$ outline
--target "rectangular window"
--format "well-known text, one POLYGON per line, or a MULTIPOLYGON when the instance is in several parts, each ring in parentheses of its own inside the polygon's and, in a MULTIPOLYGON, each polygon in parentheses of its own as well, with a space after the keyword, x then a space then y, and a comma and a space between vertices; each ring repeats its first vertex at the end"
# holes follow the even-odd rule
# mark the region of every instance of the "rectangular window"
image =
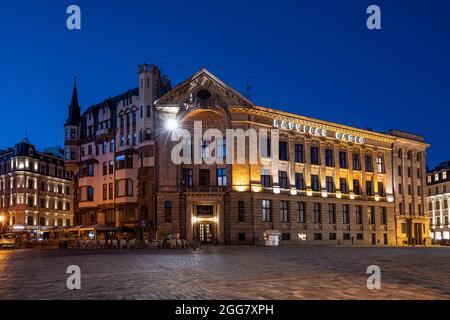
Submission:
POLYGON ((322 218, 321 205, 320 203, 314 203, 314 212, 313 210, 314 216, 314 223, 320 223, 322 222, 322 218))
POLYGON ((107 200, 107 184, 103 184, 103 199, 104 201, 107 200))
POLYGON ((329 240, 336 240, 337 239, 336 234, 337 233, 329 233, 329 240))
POLYGON ((334 188, 333 177, 331 176, 327 176, 326 179, 326 186, 327 192, 332 193, 334 192, 334 188))
POLYGON ((267 188, 271 187, 271 179, 270 170, 268 169, 261 169, 261 183, 262 187, 266 187, 267 188))
POLYGON ((372 156, 370 155, 366 155, 365 158, 365 171, 369 172, 373 172, 372 156))
POLYGON ((279 141, 279 160, 286 161, 288 160, 288 146, 286 141, 279 141))
POLYGON ((319 160, 319 148, 315 146, 311 146, 310 150, 311 154, 310 155, 311 164, 313 164, 318 165, 320 161, 319 160))
POLYGON ((345 151, 339 151, 339 167, 342 168, 346 168, 348 167, 347 160, 347 152, 345 151))
POLYGON ((218 168, 220 169, 216 169, 217 183, 218 186, 226 186, 227 184, 226 168, 218 168))
POLYGON ((306 223, 306 213, 305 209, 306 205, 305 202, 300 202, 298 203, 299 207, 299 223, 306 223))
POLYGON ((344 204, 342 208, 343 208, 343 224, 349 224, 350 222, 350 214, 349 205, 345 204, 344 204))
POLYGON ((297 190, 303 190, 305 189, 303 173, 295 173, 295 185, 297 190))
POLYGON ((333 167, 334 165, 333 150, 331 149, 326 149, 325 152, 325 165, 329 167, 333 167))
POLYGON ((113 200, 113 183, 109 183, 108 186, 108 193, 110 201, 112 198, 113 200))
POLYGON ((319 176, 317 175, 311 175, 311 187, 313 191, 320 191, 319 180, 319 176))
POLYGON ((385 173, 384 164, 384 158, 380 156, 379 155, 376 159, 377 168, 377 172, 380 173, 385 173))
POLYGON ((272 219, 271 214, 271 208, 272 208, 271 204, 271 200, 262 200, 262 220, 265 222, 271 222, 272 219))
POLYGON ((384 183, 380 181, 378 183, 378 194, 382 197, 383 197, 387 194, 385 194, 384 183))
POLYGON ((288 223, 289 221, 289 205, 288 201, 280 201, 280 210, 281 222, 284 223, 288 223))
POLYGON ((372 181, 366 181, 366 194, 369 196, 373 196, 373 192, 372 181))
POLYGON ((107 162, 103 162, 103 176, 107 175, 108 173, 107 168, 108 170, 107 162))
POLYGON ((336 208, 335 204, 329 204, 328 207, 329 220, 329 224, 336 224, 336 208))
POLYGON ((380 210, 381 210, 380 215, 381 221, 381 225, 382 225, 386 226, 387 224, 387 208, 385 207, 381 207, 380 210))
POLYGON ((288 189, 288 181, 287 172, 285 171, 279 171, 279 184, 280 188, 284 189, 288 189))
POLYGON ((340 178, 340 189, 341 193, 347 194, 348 192, 348 188, 347 179, 345 178, 340 178))
POLYGON ((367 211, 368 220, 368 224, 373 225, 375 224, 375 207, 373 206, 368 206, 367 211))
POLYGON ((303 145, 301 144, 295 144, 295 162, 298 163, 303 163, 304 161, 304 152, 303 145))
POLYGON ((362 211, 363 209, 361 205, 357 205, 356 208, 356 220, 355 218, 356 222, 354 223, 359 224, 363 224, 363 215, 362 217, 363 212, 362 211))
POLYGON ((361 193, 361 190, 359 181, 358 179, 354 179, 353 182, 353 192, 358 195, 362 194, 361 193))
POLYGON ((353 170, 361 170, 360 157, 360 155, 355 153, 353 153, 352 156, 352 164, 353 170))
POLYGON ((193 184, 193 170, 190 168, 183 168, 182 171, 182 175, 181 180, 182 178, 181 185, 184 186, 192 186, 193 184))
POLYGON ((322 240, 322 233, 314 233, 314 240, 318 241, 322 240))
POLYGON ((209 186, 210 184, 210 170, 208 169, 199 169, 199 185, 202 186, 209 186))
POLYGON ((290 233, 282 233, 282 239, 283 241, 287 241, 291 240, 290 233))

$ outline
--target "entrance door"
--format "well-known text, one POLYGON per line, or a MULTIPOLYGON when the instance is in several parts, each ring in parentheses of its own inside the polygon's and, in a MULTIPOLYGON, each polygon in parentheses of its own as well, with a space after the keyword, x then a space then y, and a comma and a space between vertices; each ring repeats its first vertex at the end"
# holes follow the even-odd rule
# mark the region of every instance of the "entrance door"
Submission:
POLYGON ((213 223, 199 223, 198 226, 198 237, 201 243, 205 244, 209 244, 213 242, 214 238, 214 227, 213 223))
POLYGON ((422 245, 423 243, 422 228, 422 224, 420 223, 414 223, 414 244, 422 245))

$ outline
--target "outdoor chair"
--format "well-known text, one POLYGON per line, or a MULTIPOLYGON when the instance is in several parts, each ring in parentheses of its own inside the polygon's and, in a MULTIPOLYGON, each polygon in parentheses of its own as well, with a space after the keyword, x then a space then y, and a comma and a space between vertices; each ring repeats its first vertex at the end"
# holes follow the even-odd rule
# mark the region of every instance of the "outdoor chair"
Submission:
POLYGON ((118 247, 118 241, 114 239, 111 241, 111 246, 113 249, 117 249, 118 247))
POLYGON ((132 239, 128 241, 127 245, 128 249, 135 248, 136 248, 136 239, 132 239))
POLYGON ((127 244, 127 241, 125 240, 120 240, 120 249, 122 249, 126 248, 127 244))
POLYGON ((177 240, 173 239, 169 240, 170 249, 171 248, 176 248, 177 246, 177 240))
POLYGON ((150 246, 150 244, 148 240, 146 239, 144 239, 144 247, 149 248, 150 246))

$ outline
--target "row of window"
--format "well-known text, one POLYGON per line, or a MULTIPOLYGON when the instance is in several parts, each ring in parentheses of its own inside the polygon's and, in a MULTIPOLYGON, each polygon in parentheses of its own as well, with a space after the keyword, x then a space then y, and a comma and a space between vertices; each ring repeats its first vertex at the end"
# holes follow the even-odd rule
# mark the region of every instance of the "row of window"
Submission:
MULTIPOLYGON (((103 184, 103 200, 113 199, 115 196, 116 198, 123 197, 129 197, 133 196, 133 181, 130 179, 115 180, 115 185, 113 188, 113 183, 103 184)), ((94 201, 94 186, 83 186, 79 188, 79 196, 80 202, 89 202, 94 201)))
POLYGON ((444 171, 440 173, 436 173, 432 175, 428 175, 427 178, 427 182, 429 183, 433 182, 433 176, 434 178, 434 182, 436 182, 440 180, 440 176, 441 178, 441 180, 447 180, 447 171, 444 171))
MULTIPOLYGON (((327 209, 328 217, 327 223, 332 224, 337 224, 336 211, 336 204, 330 204, 324 205, 320 203, 313 203, 312 220, 308 219, 307 214, 309 213, 306 209, 306 202, 298 202, 298 211, 296 212, 298 219, 297 223, 306 223, 310 221, 314 223, 323 223, 323 211, 327 209)), ((262 220, 265 222, 272 222, 272 200, 262 200, 262 220)), ((280 218, 282 223, 289 223, 291 215, 290 212, 290 201, 280 201, 280 218)), ((342 224, 350 224, 350 205, 344 204, 342 207, 342 224)), ((363 205, 355 205, 355 224, 363 224, 363 205)), ((367 206, 367 224, 375 224, 375 206, 367 206)), ((380 207, 380 225, 387 225, 387 207, 380 207)), ((241 219, 238 212, 238 220, 241 219)))
MULTIPOLYGON (((294 144, 294 161, 297 163, 305 163, 305 157, 304 146, 301 144, 294 144)), ((285 161, 289 161, 288 142, 284 141, 279 141, 279 160, 285 161)), ((310 146, 310 163, 316 165, 320 165, 320 149, 316 146, 310 146)), ((338 156, 339 168, 349 168, 348 157, 348 151, 339 151, 338 156)), ((331 167, 335 167, 334 150, 332 149, 325 149, 325 166, 331 167)), ((352 170, 361 170, 361 155, 358 153, 352 153, 352 170)), ((364 156, 365 158, 365 171, 370 172, 374 171, 373 156, 368 154, 364 156)), ((376 167, 378 173, 385 173, 383 156, 376 156, 376 167)), ((268 146, 267 156, 270 157, 270 143, 269 141, 268 146)))
MULTIPOLYGON (((181 186, 193 186, 193 168, 183 168, 181 172, 181 186)), ((217 186, 227 186, 227 172, 226 168, 217 168, 216 171, 216 180, 217 186)), ((199 169, 199 186, 210 186, 210 169, 199 169)))
MULTIPOLYGON (((70 202, 66 201, 64 206, 64 201, 56 201, 53 199, 46 200, 45 198, 40 198, 39 204, 40 208, 47 208, 61 210, 70 211, 71 207, 70 202)), ((17 197, 18 196, 14 195, 9 199, 8 198, 0 199, 0 208, 7 208, 10 206, 14 207, 18 204, 17 197)), ((35 198, 33 197, 27 197, 26 199, 26 203, 27 207, 31 208, 35 207, 35 198)))
MULTIPOLYGON (((333 232, 328 234, 328 240, 334 241, 337 240, 343 240, 347 241, 350 240, 354 241, 355 237, 348 233, 342 233, 342 239, 338 239, 337 234, 333 232)), ((317 241, 325 240, 322 233, 314 233, 312 240, 317 241)), ((291 237, 291 233, 282 233, 281 238, 282 241, 288 241, 292 240, 291 237)), ((246 233, 238 233, 238 241, 246 241, 246 233)), ((376 234, 371 233, 371 243, 374 245, 378 243, 376 238, 376 234)), ((364 240, 364 233, 356 233, 356 239, 361 241, 364 240)), ((388 244, 388 237, 387 233, 383 233, 383 244, 386 245, 388 244)), ((298 234, 297 237, 302 240, 307 240, 306 235, 298 234)))

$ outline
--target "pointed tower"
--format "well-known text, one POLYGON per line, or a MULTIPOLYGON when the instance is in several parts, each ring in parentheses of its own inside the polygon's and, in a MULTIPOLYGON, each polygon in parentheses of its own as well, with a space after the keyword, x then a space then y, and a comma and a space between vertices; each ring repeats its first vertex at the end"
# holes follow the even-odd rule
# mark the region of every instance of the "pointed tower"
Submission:
POLYGON ((65 132, 64 136, 65 156, 65 162, 66 170, 72 173, 78 173, 79 152, 79 148, 80 114, 80 109, 77 90, 76 77, 75 77, 72 96, 70 105, 68 107, 68 117, 66 122, 64 126, 65 132))

